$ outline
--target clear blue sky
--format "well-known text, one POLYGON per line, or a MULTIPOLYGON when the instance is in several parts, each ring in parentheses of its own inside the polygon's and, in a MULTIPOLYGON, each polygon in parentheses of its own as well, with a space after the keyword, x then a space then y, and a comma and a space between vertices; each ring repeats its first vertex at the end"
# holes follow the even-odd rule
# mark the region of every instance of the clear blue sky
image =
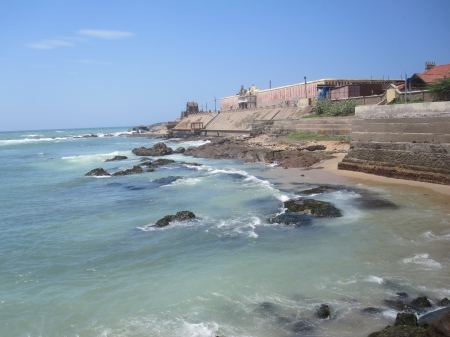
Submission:
POLYGON ((49 1, 3 0, 0 4, 0 131, 111 126, 131 126, 171 120, 177 118, 189 99, 214 110, 214 99, 238 93, 241 83, 247 87, 254 83, 260 89, 268 88, 270 79, 273 87, 302 82, 305 75, 310 80, 333 77, 364 78, 398 77, 406 72, 410 74, 423 71, 425 61, 434 61, 438 64, 450 63, 450 0, 410 1, 399 0, 363 1, 260 1, 123 1, 105 0, 49 1))

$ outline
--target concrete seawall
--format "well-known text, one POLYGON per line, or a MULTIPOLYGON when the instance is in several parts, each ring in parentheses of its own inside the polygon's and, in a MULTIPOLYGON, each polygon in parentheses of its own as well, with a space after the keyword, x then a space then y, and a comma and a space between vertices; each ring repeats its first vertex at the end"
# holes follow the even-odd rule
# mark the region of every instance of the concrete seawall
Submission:
POLYGON ((357 171, 390 177, 444 184, 450 184, 450 102, 436 102, 401 105, 357 107, 350 136, 352 140, 349 153, 338 166, 339 169, 357 171))

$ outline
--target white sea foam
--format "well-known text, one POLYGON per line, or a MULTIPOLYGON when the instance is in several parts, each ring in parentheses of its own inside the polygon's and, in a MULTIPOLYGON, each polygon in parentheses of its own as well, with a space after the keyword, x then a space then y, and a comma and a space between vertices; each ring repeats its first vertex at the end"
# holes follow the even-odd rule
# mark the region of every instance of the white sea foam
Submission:
POLYGON ((428 269, 440 269, 442 265, 438 262, 434 260, 429 258, 429 254, 425 253, 423 254, 418 254, 412 257, 405 258, 402 263, 408 264, 406 263, 411 263, 423 266, 427 268, 428 269))
POLYGON ((428 231, 424 233, 423 232, 422 236, 431 241, 450 241, 450 234, 440 236, 436 235, 435 235, 430 231, 428 231))
POLYGON ((185 321, 183 323, 183 330, 182 334, 183 336, 192 337, 210 337, 216 335, 217 331, 219 330, 219 326, 218 324, 214 322, 210 323, 205 323, 203 322, 195 324, 196 323, 189 323, 185 321))
POLYGON ((18 144, 22 144, 40 142, 59 141, 69 139, 65 137, 57 137, 55 138, 32 138, 18 139, 4 140, 0 140, 0 146, 14 145, 18 144))
POLYGON ((375 276, 372 275, 368 277, 364 280, 367 282, 371 282, 381 284, 385 281, 382 278, 375 276))
POLYGON ((71 156, 63 157, 60 159, 64 160, 79 161, 85 162, 90 161, 99 161, 103 162, 104 160, 109 158, 112 156, 120 155, 118 151, 115 151, 115 152, 103 154, 80 155, 76 156, 71 156))
POLYGON ((386 310, 382 312, 382 315, 387 318, 391 319, 395 319, 397 315, 398 312, 392 309, 388 309, 390 310, 386 310))

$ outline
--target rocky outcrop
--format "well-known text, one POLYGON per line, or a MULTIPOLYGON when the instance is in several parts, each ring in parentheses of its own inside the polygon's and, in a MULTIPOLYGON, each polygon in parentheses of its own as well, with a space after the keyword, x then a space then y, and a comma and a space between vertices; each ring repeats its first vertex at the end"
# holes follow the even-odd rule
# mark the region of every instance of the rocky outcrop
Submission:
POLYGON ((151 172, 156 168, 170 164, 176 162, 173 160, 160 158, 155 161, 151 162, 153 161, 147 160, 145 161, 140 164, 142 166, 148 167, 148 172, 151 172))
POLYGON ((184 221, 195 218, 195 214, 189 211, 180 211, 173 215, 168 215, 159 220, 155 223, 155 227, 163 227, 168 226, 170 222, 179 221, 184 221))
POLYGON ((172 149, 162 142, 158 142, 160 143, 156 143, 153 147, 149 148, 142 147, 133 149, 132 152, 133 153, 138 156, 160 156, 169 155, 175 152, 172 149))
POLYGON ((125 156, 114 156, 114 157, 110 159, 106 159, 105 162, 116 161, 125 160, 129 158, 125 156))
POLYGON ((196 147, 189 147, 183 154, 201 158, 224 159, 240 159, 246 162, 259 162, 276 163, 280 166, 287 168, 295 167, 302 168, 308 167, 322 160, 333 158, 331 154, 327 152, 316 151, 319 147, 315 146, 309 150, 306 149, 309 147, 301 148, 303 147, 280 150, 282 149, 272 149, 267 147, 254 145, 250 146, 248 142, 241 140, 229 138, 223 138, 214 140, 209 143, 196 147))
POLYGON ((432 305, 426 296, 422 296, 416 298, 411 301, 410 306, 417 311, 424 311, 428 308, 431 308, 432 306, 432 305))
POLYGON ((299 199, 297 200, 291 200, 284 202, 284 207, 290 212, 299 214, 303 214, 315 217, 342 217, 342 212, 330 203, 322 201, 311 199, 299 199))
POLYGON ((179 147, 173 151, 175 152, 173 153, 183 153, 185 152, 185 148, 183 147, 179 147))
POLYGON ((450 312, 447 313, 440 316, 432 322, 431 323, 427 329, 425 335, 425 337, 439 337, 450 336, 450 312))
POLYGON ((296 199, 284 202, 284 208, 287 208, 286 212, 278 215, 270 219, 270 222, 282 224, 293 224, 298 226, 305 225, 309 225, 311 222, 311 218, 316 217, 342 217, 342 212, 330 203, 311 199, 296 199))
POLYGON ((115 176, 122 176, 129 175, 133 174, 142 173, 144 172, 142 168, 138 165, 136 165, 132 167, 132 168, 121 171, 116 172, 112 175, 115 176))
POLYGON ((107 171, 102 168, 96 168, 92 170, 85 174, 85 176, 111 176, 111 174, 107 172, 107 171))

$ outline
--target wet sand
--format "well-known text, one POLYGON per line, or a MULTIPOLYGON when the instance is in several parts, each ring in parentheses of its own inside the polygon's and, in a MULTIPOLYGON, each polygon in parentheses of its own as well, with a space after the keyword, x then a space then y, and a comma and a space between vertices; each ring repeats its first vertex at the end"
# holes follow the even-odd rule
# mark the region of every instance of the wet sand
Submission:
POLYGON ((350 185, 363 184, 369 186, 392 185, 400 185, 404 188, 410 187, 423 188, 425 193, 435 192, 450 198, 450 186, 409 180, 391 178, 364 173, 337 169, 337 165, 344 157, 345 153, 334 154, 335 158, 329 160, 325 160, 319 163, 313 165, 307 169, 292 168, 286 169, 276 167, 268 173, 268 177, 273 179, 283 186, 287 187, 293 183, 329 184, 346 184, 350 185))

